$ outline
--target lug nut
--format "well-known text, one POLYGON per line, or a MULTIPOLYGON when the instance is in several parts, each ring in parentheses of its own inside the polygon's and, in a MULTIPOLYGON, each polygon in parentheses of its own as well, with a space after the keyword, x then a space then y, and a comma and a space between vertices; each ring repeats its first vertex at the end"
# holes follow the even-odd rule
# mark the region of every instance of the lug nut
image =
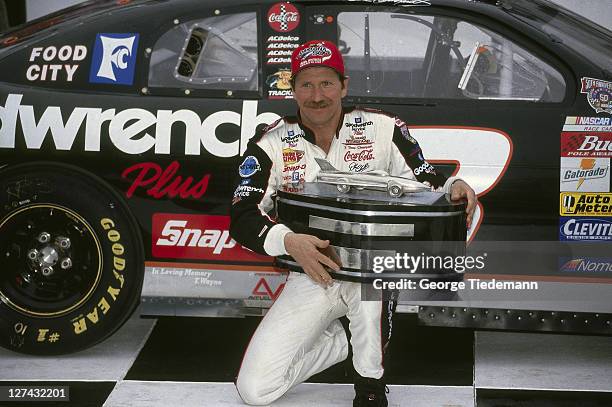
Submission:
POLYGON ((33 249, 29 251, 27 255, 30 260, 36 260, 38 256, 38 251, 35 249, 33 249))
POLYGON ((61 262, 61 268, 65 270, 71 268, 72 266, 72 262, 70 258, 64 258, 61 262))
POLYGON ((51 237, 51 235, 50 234, 46 232, 41 232, 38 237, 38 241, 41 243, 47 243, 50 241, 51 237))
POLYGON ((67 249, 70 248, 71 244, 70 239, 65 237, 59 237, 56 239, 56 243, 63 249, 67 249))
POLYGON ((42 268, 42 272, 43 276, 47 276, 45 277, 52 275, 54 271, 53 272, 53 268, 49 266, 46 266, 42 268))

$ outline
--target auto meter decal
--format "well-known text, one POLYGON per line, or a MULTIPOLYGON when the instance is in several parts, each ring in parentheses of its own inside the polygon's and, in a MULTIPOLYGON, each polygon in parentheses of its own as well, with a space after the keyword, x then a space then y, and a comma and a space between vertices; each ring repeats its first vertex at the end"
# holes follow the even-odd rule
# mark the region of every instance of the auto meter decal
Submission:
POLYGON ((268 11, 268 24, 274 31, 284 33, 292 31, 299 25, 300 19, 300 14, 296 7, 290 3, 286 2, 274 4, 268 11))
POLYGON ((565 216, 612 216, 612 193, 561 193, 560 200, 560 215, 565 216))
POLYGON ((566 192, 609 192, 610 186, 610 158, 585 158, 563 157, 561 159, 560 186, 560 190, 566 192))
POLYGON ((581 80, 581 93, 587 95, 587 99, 590 106, 594 109, 596 113, 604 112, 612 114, 612 82, 605 81, 593 78, 583 77, 581 80))

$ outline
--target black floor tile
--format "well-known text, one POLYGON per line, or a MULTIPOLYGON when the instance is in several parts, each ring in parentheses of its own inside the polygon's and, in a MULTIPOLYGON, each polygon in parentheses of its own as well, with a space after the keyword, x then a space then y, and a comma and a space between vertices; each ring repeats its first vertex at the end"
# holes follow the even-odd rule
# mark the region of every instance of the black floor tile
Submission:
POLYGON ((612 393, 596 392, 578 392, 556 391, 523 390, 476 389, 477 407, 607 407, 612 406, 612 393))
MULTIPOLYGON (((220 318, 160 318, 147 343, 126 376, 126 380, 208 381, 219 382, 233 381, 238 371, 244 351, 261 318, 252 317, 242 319, 220 318)), ((415 314, 396 314, 394 320, 393 335, 389 351, 390 355, 385 363, 388 384, 472 385, 473 376, 473 331, 461 329, 417 326, 415 314)), ((352 383, 351 366, 347 363, 341 363, 311 378, 310 382, 352 383)))

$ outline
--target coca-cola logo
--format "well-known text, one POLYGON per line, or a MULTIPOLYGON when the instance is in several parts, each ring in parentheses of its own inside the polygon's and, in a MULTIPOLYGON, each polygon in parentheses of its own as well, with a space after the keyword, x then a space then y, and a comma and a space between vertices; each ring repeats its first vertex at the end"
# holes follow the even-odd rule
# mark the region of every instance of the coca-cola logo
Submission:
POLYGON ((356 162, 369 161, 374 159, 373 149, 365 149, 358 152, 348 151, 347 151, 344 156, 344 161, 347 162, 356 162))
POLYGON ((300 16, 299 12, 295 6, 289 3, 277 3, 271 7, 268 12, 268 22, 270 27, 277 32, 286 32, 293 31, 298 25, 300 21, 300 16))

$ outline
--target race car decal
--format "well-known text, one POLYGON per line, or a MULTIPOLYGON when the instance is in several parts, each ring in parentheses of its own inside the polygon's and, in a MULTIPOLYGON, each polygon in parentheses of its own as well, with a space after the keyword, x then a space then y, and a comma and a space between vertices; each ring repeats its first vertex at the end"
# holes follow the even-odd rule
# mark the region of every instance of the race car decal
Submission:
POLYGON ((561 193, 560 202, 560 215, 565 216, 612 216, 612 193, 561 193))
POLYGON ((612 82, 602 80, 588 77, 583 77, 581 80, 581 93, 587 95, 587 100, 590 106, 594 109, 596 113, 604 112, 612 114, 612 82))
POLYGON ((561 192, 574 192, 578 191, 595 192, 609 192, 610 186, 610 158, 585 158, 561 157, 560 188, 561 192))
POLYGON ((87 47, 83 45, 64 45, 60 46, 33 47, 30 53, 29 62, 31 63, 25 71, 26 79, 31 82, 43 82, 47 81, 58 82, 72 82, 79 67, 81 62, 86 58, 88 51, 87 47))
POLYGON ((154 257, 161 258, 188 259, 196 259, 239 262, 269 262, 270 258, 255 253, 239 245, 229 234, 229 227, 230 221, 229 216, 172 214, 158 213, 153 215, 152 226, 152 253, 154 257))
POLYGON ((300 13, 294 5, 288 2, 276 3, 268 10, 268 25, 275 31, 283 33, 292 31, 299 26, 300 19, 300 13))
POLYGON ((127 85, 132 85, 134 77, 138 44, 139 34, 135 33, 109 34, 97 34, 93 51, 92 62, 90 73, 90 82, 93 83, 127 85))
MULTIPOLYGON (((483 196, 493 189, 503 176, 507 169, 513 153, 513 142, 507 134, 498 130, 482 128, 448 127, 431 127, 409 126, 410 132, 418 141, 428 162, 433 163, 452 163, 457 164, 457 172, 453 174, 465 180, 474 190, 477 196, 483 196)), ((484 217, 484 207, 479 203, 473 218, 472 226, 468 232, 468 241, 473 239, 484 217)))

